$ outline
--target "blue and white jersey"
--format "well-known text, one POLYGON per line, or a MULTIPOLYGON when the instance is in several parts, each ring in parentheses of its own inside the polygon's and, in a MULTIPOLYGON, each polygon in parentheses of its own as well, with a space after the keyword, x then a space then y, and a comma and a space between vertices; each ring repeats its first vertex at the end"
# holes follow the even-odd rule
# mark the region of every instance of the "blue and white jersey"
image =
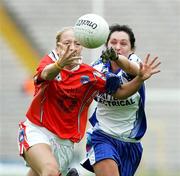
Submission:
MULTIPOLYGON (((146 118, 144 110, 145 94, 145 88, 143 84, 139 91, 134 94, 128 98, 121 100, 114 97, 108 94, 99 94, 95 99, 97 102, 97 107, 95 111, 90 119, 90 121, 93 126, 93 130, 100 130, 106 134, 123 141, 132 142, 137 142, 141 139, 144 134, 146 130, 146 118)), ((111 72, 110 63, 103 64, 100 59, 93 64, 94 68, 101 72, 111 72)), ((121 77, 123 84, 133 79, 134 77, 119 69, 116 74, 121 77)), ((129 58, 132 62, 136 62, 137 64, 142 61, 133 53, 129 58)))

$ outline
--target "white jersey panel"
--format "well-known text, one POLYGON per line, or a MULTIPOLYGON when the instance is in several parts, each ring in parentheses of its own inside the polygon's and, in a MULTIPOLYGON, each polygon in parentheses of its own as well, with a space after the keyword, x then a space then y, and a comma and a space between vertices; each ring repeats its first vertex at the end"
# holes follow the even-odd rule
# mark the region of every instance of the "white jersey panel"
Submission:
POLYGON ((134 126, 134 123, 136 119, 136 114, 138 107, 140 95, 137 93, 125 100, 119 100, 114 98, 110 95, 101 95, 97 97, 97 102, 98 102, 97 106, 96 117, 99 123, 96 127, 113 136, 119 138, 123 138, 123 139, 129 136, 134 126))

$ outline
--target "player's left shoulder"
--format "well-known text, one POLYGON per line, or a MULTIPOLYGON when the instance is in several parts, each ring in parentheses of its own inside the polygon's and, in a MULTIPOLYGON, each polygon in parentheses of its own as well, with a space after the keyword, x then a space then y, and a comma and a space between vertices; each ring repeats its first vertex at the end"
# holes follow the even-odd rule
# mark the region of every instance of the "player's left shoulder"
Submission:
POLYGON ((99 58, 98 59, 91 63, 92 67, 96 67, 94 66, 99 65, 103 64, 102 60, 103 59, 99 58))
POLYGON ((83 63, 80 65, 81 70, 88 70, 86 71, 90 70, 93 70, 93 67, 87 64, 83 63))

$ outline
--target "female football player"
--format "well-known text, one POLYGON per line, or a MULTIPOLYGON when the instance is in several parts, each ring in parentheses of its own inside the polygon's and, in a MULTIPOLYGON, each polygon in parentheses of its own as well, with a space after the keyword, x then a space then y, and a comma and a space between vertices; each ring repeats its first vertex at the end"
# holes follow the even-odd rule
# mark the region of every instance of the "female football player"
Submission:
MULTIPOLYGON (((146 130, 146 117, 144 109, 145 103, 145 88, 143 83, 139 90, 132 95, 124 99, 118 99, 107 93, 99 94, 95 99, 97 102, 97 106, 90 120, 92 124, 93 128, 87 132, 87 154, 88 158, 81 164, 86 168, 91 171, 95 172, 96 176, 133 176, 139 165, 142 155, 142 146, 140 141, 146 130)), ((142 61, 138 56, 134 54, 135 50, 135 38, 132 29, 125 25, 120 25, 116 24, 111 26, 109 35, 106 44, 107 51, 103 52, 101 58, 94 63, 93 67, 103 73, 108 72, 116 74, 123 81, 123 85, 133 80, 138 73, 139 65, 142 61), (127 60, 129 60, 133 66, 133 69, 127 69, 119 63, 118 55, 126 56, 127 60)))

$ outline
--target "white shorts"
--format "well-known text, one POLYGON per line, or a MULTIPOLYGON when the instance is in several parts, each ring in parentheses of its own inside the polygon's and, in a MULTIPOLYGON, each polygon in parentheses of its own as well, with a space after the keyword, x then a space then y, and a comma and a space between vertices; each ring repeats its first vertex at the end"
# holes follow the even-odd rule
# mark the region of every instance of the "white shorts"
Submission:
POLYGON ((57 161, 59 165, 59 170, 60 168, 61 173, 66 173, 68 169, 73 156, 74 147, 74 143, 72 141, 68 140, 61 139, 45 128, 43 127, 38 126, 34 124, 28 120, 24 121, 26 122, 21 122, 19 125, 19 135, 18 142, 19 150, 21 157, 23 154, 23 150, 27 150, 32 146, 36 144, 43 143, 50 145, 50 146, 57 161))

